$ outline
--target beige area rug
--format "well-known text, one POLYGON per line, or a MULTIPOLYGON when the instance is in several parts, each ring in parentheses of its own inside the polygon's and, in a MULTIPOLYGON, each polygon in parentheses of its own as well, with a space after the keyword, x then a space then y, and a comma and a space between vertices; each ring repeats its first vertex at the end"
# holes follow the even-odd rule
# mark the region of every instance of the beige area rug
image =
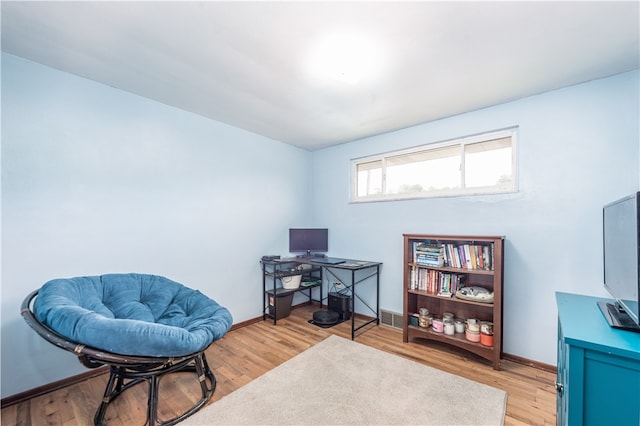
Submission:
POLYGON ((504 391, 454 375, 336 336, 331 336, 186 419, 181 425, 426 425, 503 425, 507 396, 504 391))

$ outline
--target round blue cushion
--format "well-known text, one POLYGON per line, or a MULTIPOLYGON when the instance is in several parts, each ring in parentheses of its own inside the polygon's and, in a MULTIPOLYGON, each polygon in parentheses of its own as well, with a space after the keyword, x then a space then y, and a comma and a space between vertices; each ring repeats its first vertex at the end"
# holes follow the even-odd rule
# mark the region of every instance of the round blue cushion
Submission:
POLYGON ((212 342, 223 337, 232 325, 232 316, 228 310, 200 292, 163 277, 143 274, 111 274, 99 276, 91 276, 52 280, 44 284, 38 293, 34 307, 35 314, 38 320, 59 334, 75 342, 98 349, 122 355, 162 357, 173 357, 189 355, 206 349, 212 342))

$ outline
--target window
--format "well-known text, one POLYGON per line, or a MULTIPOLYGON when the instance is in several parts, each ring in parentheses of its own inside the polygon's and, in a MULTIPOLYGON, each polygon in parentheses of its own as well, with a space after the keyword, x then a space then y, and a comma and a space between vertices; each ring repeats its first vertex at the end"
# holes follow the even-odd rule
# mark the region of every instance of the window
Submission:
POLYGON ((421 146, 416 148, 353 160, 353 201, 375 201, 397 199, 512 192, 516 191, 515 148, 516 130, 512 129, 421 146))

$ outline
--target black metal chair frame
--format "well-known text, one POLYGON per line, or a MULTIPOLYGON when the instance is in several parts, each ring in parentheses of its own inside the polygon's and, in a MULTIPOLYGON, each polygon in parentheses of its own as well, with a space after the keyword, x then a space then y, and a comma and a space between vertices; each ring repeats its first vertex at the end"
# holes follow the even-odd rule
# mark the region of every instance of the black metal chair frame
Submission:
POLYGON ((176 424, 194 413, 209 401, 215 391, 216 379, 207 362, 204 351, 180 357, 147 357, 119 355, 71 341, 38 321, 33 310, 33 302, 37 296, 39 289, 27 295, 21 306, 21 314, 29 326, 44 339, 53 344, 78 356, 80 362, 87 368, 97 368, 105 365, 109 367, 110 373, 103 397, 94 417, 94 425, 105 426, 105 415, 109 404, 116 398, 128 389, 145 381, 149 383, 147 417, 145 424, 152 426, 157 425, 167 426, 176 424), (192 372, 196 375, 201 387, 202 397, 194 405, 181 415, 162 422, 158 417, 158 393, 160 380, 164 375, 176 372, 192 372))

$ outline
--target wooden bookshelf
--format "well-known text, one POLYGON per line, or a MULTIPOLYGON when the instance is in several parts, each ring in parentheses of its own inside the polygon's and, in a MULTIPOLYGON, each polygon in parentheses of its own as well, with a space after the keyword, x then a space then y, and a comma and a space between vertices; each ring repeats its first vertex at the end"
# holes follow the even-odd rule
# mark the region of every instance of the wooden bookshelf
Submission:
POLYGON ((412 234, 404 234, 403 325, 403 339, 405 343, 415 340, 443 342, 471 352, 492 362, 493 368, 499 371, 502 352, 502 325, 504 236, 471 236, 412 234), (414 315, 419 313, 420 308, 427 308, 434 317, 442 319, 442 314, 448 312, 453 313, 455 318, 465 320, 473 318, 483 323, 491 323, 493 341, 491 346, 468 340, 465 333, 446 334, 427 327, 412 324, 411 320, 414 315), (493 302, 468 300, 454 295, 460 288, 473 286, 481 287, 493 293, 493 302))

